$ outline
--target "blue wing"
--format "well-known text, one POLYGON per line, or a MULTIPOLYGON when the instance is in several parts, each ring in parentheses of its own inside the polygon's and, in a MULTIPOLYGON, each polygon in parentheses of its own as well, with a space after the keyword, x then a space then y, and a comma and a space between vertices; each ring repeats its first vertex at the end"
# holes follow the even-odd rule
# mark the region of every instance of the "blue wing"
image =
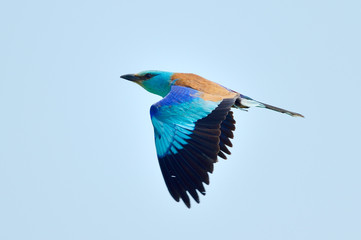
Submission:
POLYGON ((226 158, 225 154, 231 154, 226 146, 233 146, 228 138, 233 138, 232 132, 235 128, 234 123, 233 114, 230 110, 236 99, 224 99, 220 101, 208 101, 201 98, 201 93, 190 88, 178 86, 172 86, 170 93, 163 99, 151 107, 151 119, 154 127, 155 141, 158 158, 161 170, 168 189, 173 198, 177 201, 181 198, 186 205, 190 208, 190 201, 187 192, 199 203, 199 199, 197 190, 204 195, 205 191, 203 183, 209 184, 209 179, 208 172, 213 172, 213 165, 217 160, 217 156, 226 158))

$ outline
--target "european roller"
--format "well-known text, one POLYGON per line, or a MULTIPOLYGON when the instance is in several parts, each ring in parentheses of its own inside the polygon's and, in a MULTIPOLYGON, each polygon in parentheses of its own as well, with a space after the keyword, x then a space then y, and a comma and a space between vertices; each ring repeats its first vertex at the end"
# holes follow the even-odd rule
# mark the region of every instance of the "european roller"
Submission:
POLYGON ((141 86, 146 90, 164 98, 158 102, 152 105, 150 109, 151 120, 154 127, 155 144, 160 167, 167 187, 170 194, 177 202, 181 199, 189 209, 191 205, 189 195, 199 204, 199 198, 198 193, 205 195, 205 189, 203 183, 209 184, 209 173, 213 172, 213 164, 217 162, 218 157, 227 159, 226 154, 232 154, 227 147, 232 147, 233 131, 236 129, 232 109, 247 109, 251 107, 256 107, 269 109, 295 117, 304 117, 300 114, 257 101, 251 98, 194 74, 159 71, 144 71, 136 74, 121 75, 121 78, 134 82, 141 86))

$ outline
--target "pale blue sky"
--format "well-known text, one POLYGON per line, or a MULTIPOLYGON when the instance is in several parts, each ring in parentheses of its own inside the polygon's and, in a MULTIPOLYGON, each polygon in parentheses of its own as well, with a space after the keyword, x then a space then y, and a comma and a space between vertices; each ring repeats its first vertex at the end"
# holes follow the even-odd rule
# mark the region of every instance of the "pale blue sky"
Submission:
POLYGON ((146 1, 4 1, 0 3, 0 112, 0 240, 131 239, 236 239, 259 240, 361 239, 361 96, 361 1, 146 1), (299 119, 261 109, 235 112, 237 126, 231 157, 216 164, 207 193, 199 205, 192 202, 192 209, 187 209, 183 203, 176 203, 167 192, 157 161, 149 112, 150 106, 160 98, 118 77, 123 74, 138 72, 147 69, 195 73, 261 101, 302 113, 307 118, 299 119))

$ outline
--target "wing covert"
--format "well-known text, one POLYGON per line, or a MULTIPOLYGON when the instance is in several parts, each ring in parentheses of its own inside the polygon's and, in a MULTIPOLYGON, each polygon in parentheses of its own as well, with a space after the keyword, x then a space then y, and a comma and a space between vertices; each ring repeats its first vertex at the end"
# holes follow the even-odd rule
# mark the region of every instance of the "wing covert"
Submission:
POLYGON ((231 154, 225 145, 232 146, 228 138, 233 138, 234 123, 233 114, 230 110, 236 100, 233 98, 228 98, 217 101, 204 100, 201 96, 201 92, 187 87, 177 86, 172 86, 170 93, 160 101, 152 105, 150 112, 154 129, 156 149, 161 170, 168 189, 173 198, 178 202, 181 198, 186 205, 190 208, 190 200, 187 192, 192 196, 195 201, 199 203, 199 197, 197 191, 205 196, 205 191, 203 183, 209 184, 209 179, 208 172, 213 173, 213 165, 217 160, 217 156, 225 158, 224 153, 231 154))

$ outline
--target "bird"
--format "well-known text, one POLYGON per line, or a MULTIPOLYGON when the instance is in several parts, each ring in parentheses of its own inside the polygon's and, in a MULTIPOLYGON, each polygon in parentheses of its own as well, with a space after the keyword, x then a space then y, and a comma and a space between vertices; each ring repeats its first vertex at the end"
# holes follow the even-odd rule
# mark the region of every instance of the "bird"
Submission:
POLYGON ((158 160, 163 177, 168 190, 173 199, 178 202, 182 200, 187 207, 191 207, 190 196, 198 203, 200 203, 199 193, 205 196, 204 184, 209 185, 209 173, 212 173, 218 158, 226 159, 231 153, 228 148, 233 146, 231 140, 234 136, 235 124, 233 109, 246 110, 251 107, 256 107, 269 109, 295 117, 305 117, 300 114, 260 102, 225 87, 219 84, 192 73, 181 73, 153 70, 148 70, 133 74, 120 75, 120 78, 126 79, 139 85, 149 92, 161 96, 161 100, 150 107, 151 121, 154 128, 154 137, 158 160))

